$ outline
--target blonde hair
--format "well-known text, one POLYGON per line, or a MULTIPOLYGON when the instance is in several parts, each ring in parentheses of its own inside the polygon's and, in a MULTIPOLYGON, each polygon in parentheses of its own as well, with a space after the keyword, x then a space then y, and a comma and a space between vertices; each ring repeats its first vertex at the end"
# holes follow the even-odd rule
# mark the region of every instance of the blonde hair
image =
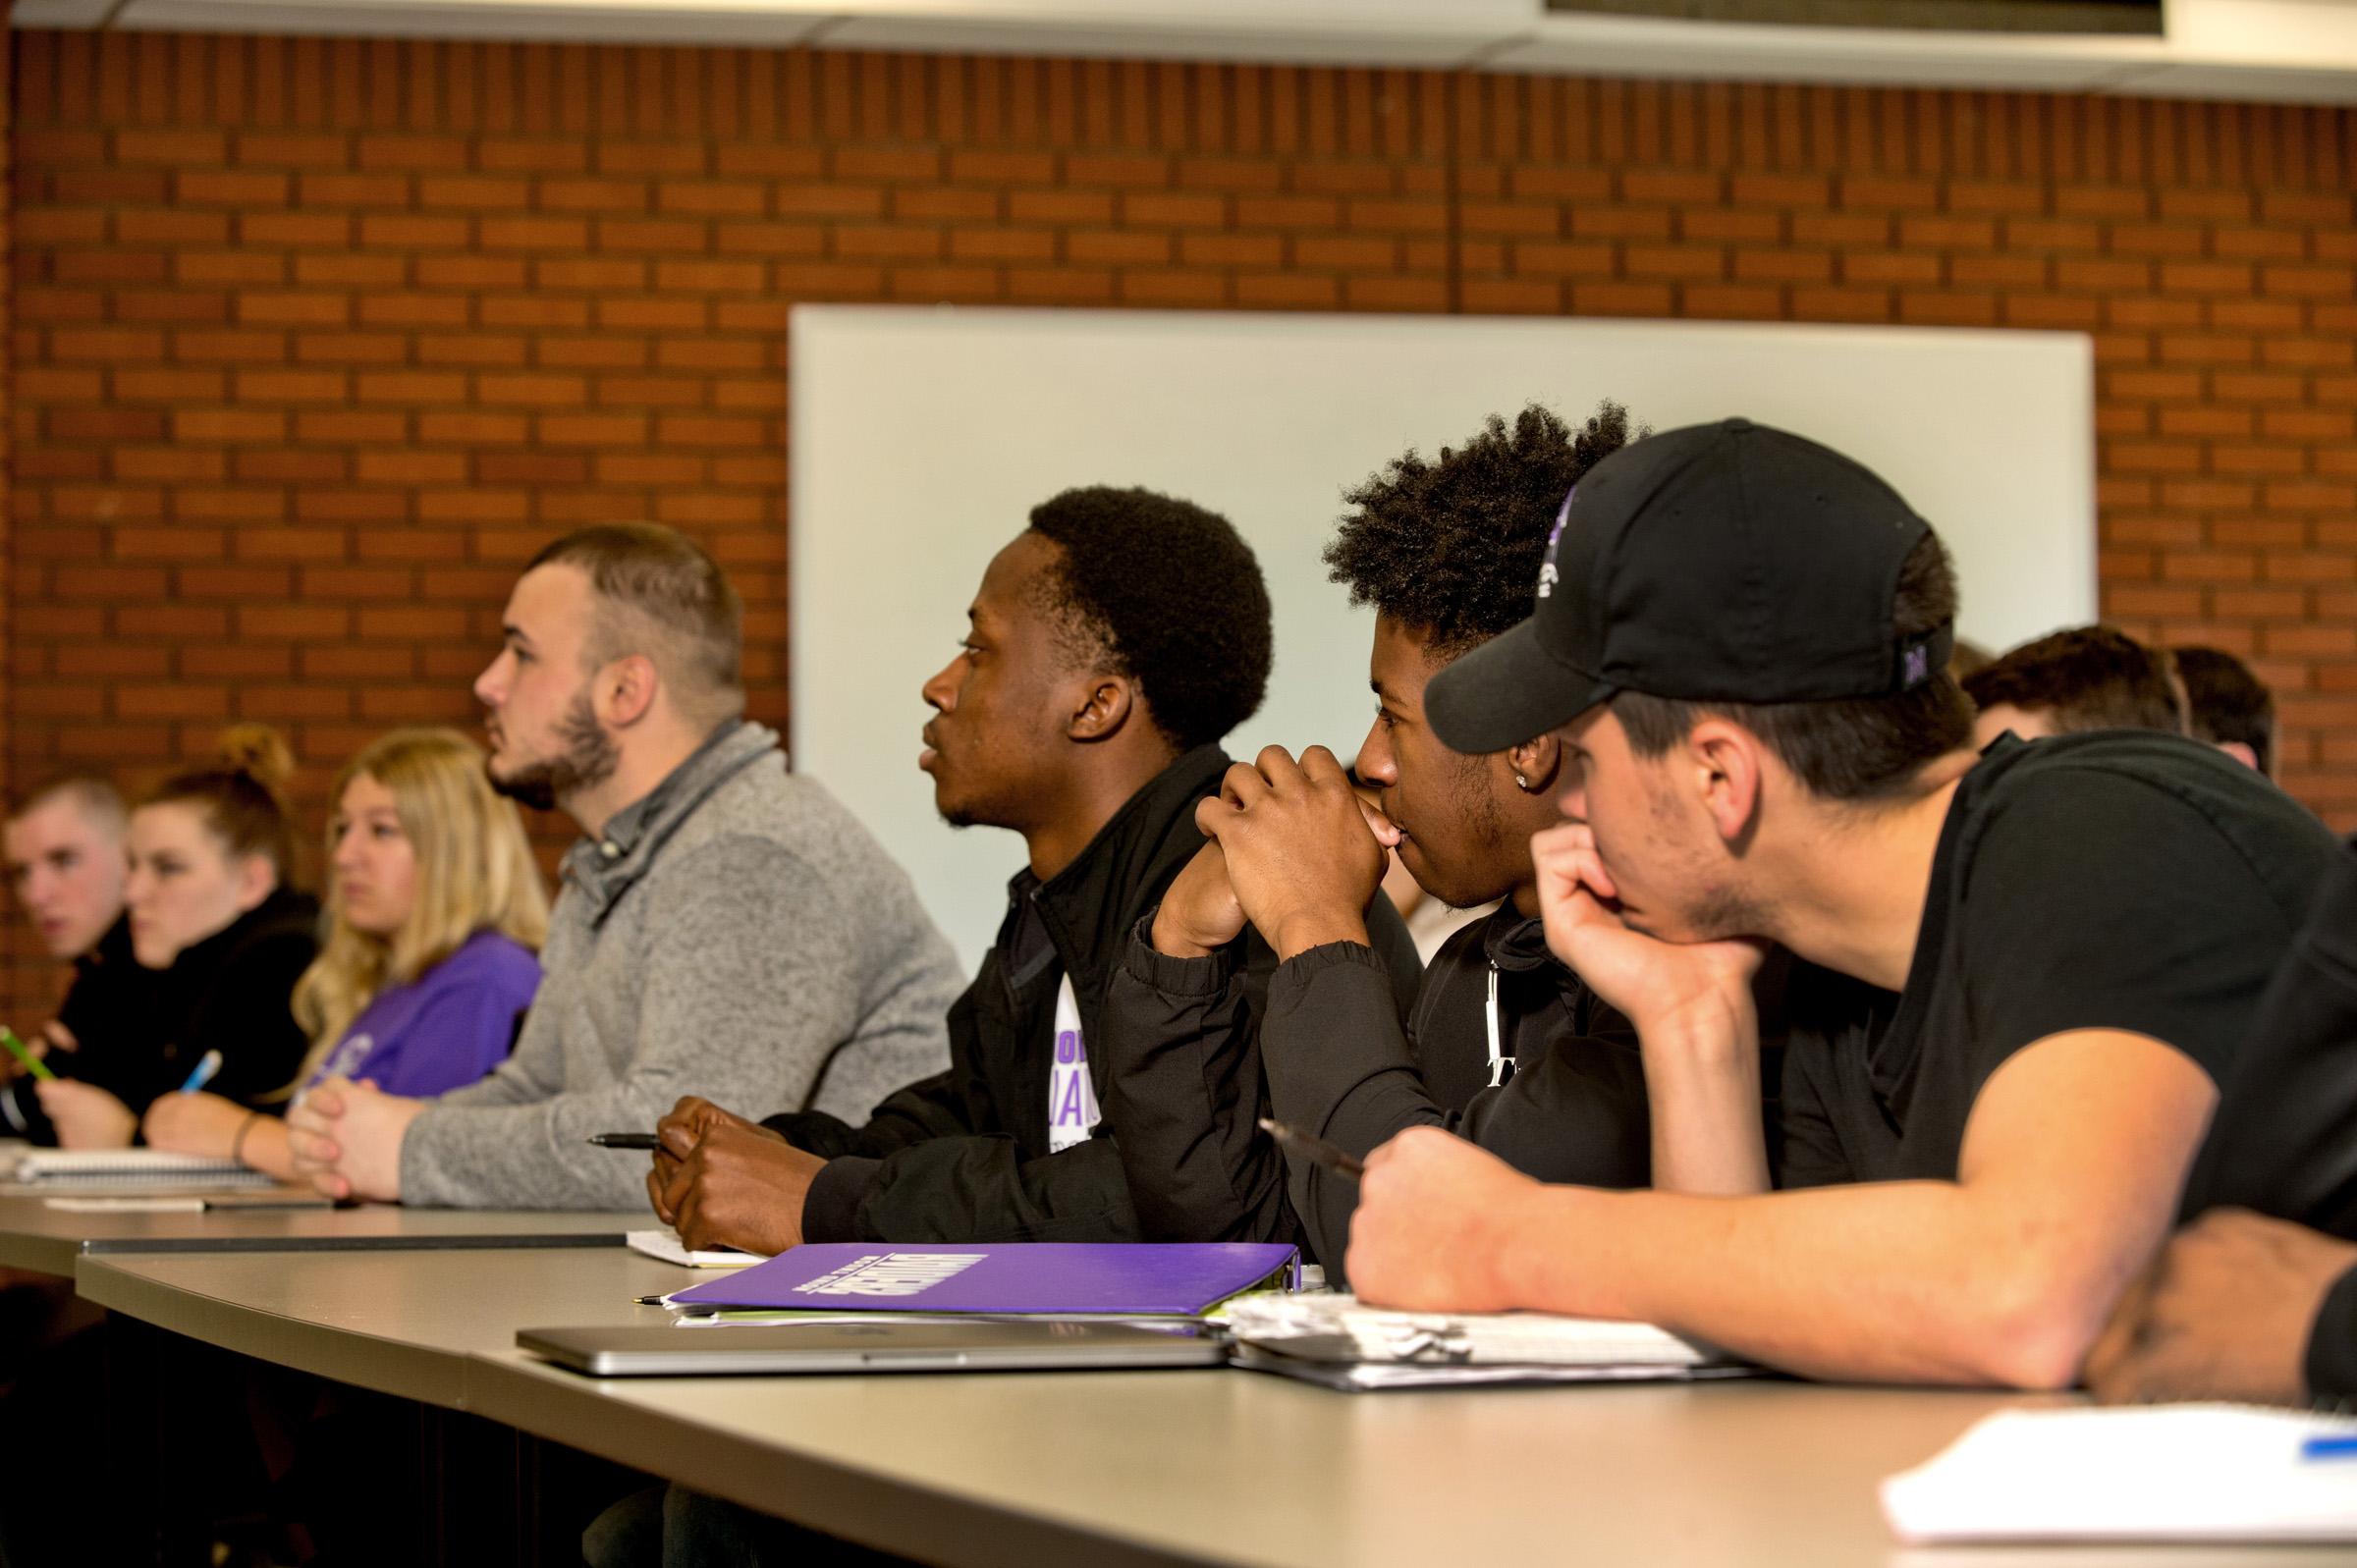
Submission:
MULTIPOLYGON (((303 1083, 367 1004, 388 986, 412 983, 479 931, 494 930, 535 952, 547 936, 549 904, 516 806, 490 789, 481 750, 454 729, 434 728, 394 730, 366 746, 338 776, 332 797, 338 812, 349 784, 364 775, 392 792, 402 829, 412 846, 416 869, 412 905, 400 930, 387 937, 358 931, 346 920, 332 878, 327 898, 328 934, 321 950, 293 993, 293 1014, 313 1042, 294 1084, 303 1083)), ((331 820, 327 848, 332 859, 335 829, 331 820)))

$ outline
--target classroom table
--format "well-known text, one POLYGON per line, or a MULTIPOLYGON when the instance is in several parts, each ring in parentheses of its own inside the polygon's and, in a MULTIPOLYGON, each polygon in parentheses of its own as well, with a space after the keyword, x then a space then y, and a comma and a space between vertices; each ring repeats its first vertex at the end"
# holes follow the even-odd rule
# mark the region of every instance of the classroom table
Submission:
POLYGON ((668 1321, 663 1309, 633 1305, 634 1297, 685 1288, 694 1273, 615 1246, 603 1248, 313 1253, 289 1268, 286 1259, 247 1253, 110 1253, 85 1255, 77 1272, 77 1290, 84 1299, 147 1324, 232 1351, 365 1388, 450 1409, 466 1409, 475 1355, 508 1349, 518 1327, 560 1325, 618 1325, 668 1321))
POLYGON ((388 1205, 219 1212, 80 1212, 52 1208, 50 1197, 171 1196, 0 1183, 0 1266, 66 1277, 75 1273, 77 1259, 86 1254, 126 1252, 274 1253, 346 1249, 394 1250, 484 1248, 620 1248, 624 1231, 655 1224, 650 1214, 413 1209, 388 1205))
MULTIPOLYGON (((466 1255, 337 1253, 285 1262, 238 1255, 96 1255, 82 1262, 82 1293, 118 1311, 235 1350, 411 1398, 438 1400, 546 1439, 689 1484, 866 1544, 940 1564, 1246 1564, 1280 1568, 1543 1561, 1986 1568, 2219 1568, 2252 1561, 2250 1549, 1905 1551, 1891 1540, 1874 1501, 1880 1478, 1927 1458, 1983 1414, 2021 1399, 1992 1393, 1856 1388, 1772 1381, 1344 1395, 1259 1375, 1226 1371, 596 1380, 549 1367, 512 1349, 516 1328, 662 1321, 630 1298, 686 1284, 689 1271, 621 1253, 484 1251, 466 1255)), ((2357 1549, 2275 1549, 2267 1564, 2357 1563, 2357 1549)))

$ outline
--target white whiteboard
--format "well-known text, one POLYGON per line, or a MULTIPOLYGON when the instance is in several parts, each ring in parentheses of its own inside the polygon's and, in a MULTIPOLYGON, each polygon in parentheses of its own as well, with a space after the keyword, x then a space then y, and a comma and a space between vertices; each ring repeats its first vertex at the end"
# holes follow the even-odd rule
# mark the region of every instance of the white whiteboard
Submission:
POLYGON ((1228 743, 1241 757, 1272 741, 1353 752, 1373 710, 1365 683, 1372 616, 1350 609, 1319 561, 1348 488, 1411 446, 1429 455, 1536 400, 1576 423, 1609 395, 1658 430, 1739 414, 1824 441, 1882 473, 1940 530, 1959 564, 1965 634, 1996 650, 2097 614, 2092 344, 2084 335, 1973 330, 1516 319, 803 305, 792 313, 792 748, 795 768, 826 782, 903 863, 970 971, 998 929, 1007 878, 1024 861, 1020 839, 998 830, 952 831, 932 813, 930 780, 915 769, 921 682, 949 660, 983 568, 1042 499, 1078 484, 1141 485, 1186 498, 1229 516, 1258 553, 1276 610, 1276 668, 1265 709, 1228 743))

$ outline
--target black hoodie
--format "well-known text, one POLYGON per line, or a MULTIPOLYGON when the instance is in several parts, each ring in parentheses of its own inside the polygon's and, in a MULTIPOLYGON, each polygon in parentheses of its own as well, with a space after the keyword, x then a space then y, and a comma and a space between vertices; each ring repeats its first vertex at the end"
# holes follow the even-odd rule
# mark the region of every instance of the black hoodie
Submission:
MULTIPOLYGON (((178 1089, 208 1050, 220 1050, 224 1062, 206 1090, 246 1105, 264 1104, 289 1085, 308 1049, 308 1041, 291 1015, 294 985, 316 955, 319 906, 312 896, 282 888, 220 931, 183 949, 164 971, 140 969, 131 962, 127 933, 119 953, 101 944, 100 962, 85 972, 81 965, 61 1018, 76 1034, 81 1049, 49 1057, 54 1071, 107 1089, 137 1115, 159 1095, 178 1089), (93 997, 90 1007, 78 1004, 85 985, 128 988, 128 997, 93 997)), ((24 1118, 27 1137, 53 1144, 56 1132, 41 1111, 28 1078, 11 1083, 0 1116, 24 1118)))
POLYGON ((1148 1239, 1275 1239, 1290 1235, 1295 1214, 1331 1275, 1339 1277, 1358 1187, 1303 1159, 1288 1160, 1258 1129, 1254 1074, 1265 1074, 1266 1113, 1360 1157, 1411 1125, 1452 1129, 1545 1180, 1619 1188, 1643 1186, 1649 1177, 1649 1134, 1643 1067, 1632 1027, 1546 949, 1538 921, 1507 907, 1451 937, 1427 970, 1408 1024, 1402 1028, 1377 955, 1352 942, 1313 947, 1277 967, 1255 1043, 1235 1002, 1243 979, 1231 956, 1179 960, 1153 950, 1141 921, 1109 996, 1103 1052, 1108 1112, 1127 1102, 1135 1083, 1190 1079, 1201 1084, 1219 1132, 1209 1140, 1173 1121, 1146 1121, 1121 1144, 1148 1239), (1511 1070, 1493 1088, 1488 1022, 1495 974, 1499 1054, 1511 1070))
MULTIPOLYGON (((160 974, 138 966, 132 948, 128 915, 118 917, 94 947, 73 961, 73 979, 56 1016, 78 1045, 73 1051, 53 1051, 45 1062, 52 1072, 105 1089, 120 1098, 138 1091, 152 1075, 161 1041, 156 995, 160 974)), ((17 1135, 44 1145, 55 1143, 55 1131, 38 1101, 30 1075, 12 1080, 0 1094, 0 1136, 17 1135)))
MULTIPOLYGON (((1185 753, 1124 803, 1074 861, 1043 885, 1023 874, 1013 881, 1009 915, 973 982, 949 1009, 950 1069, 892 1094, 860 1128, 814 1110, 774 1116, 764 1124, 830 1162, 813 1182, 801 1217, 805 1240, 975 1241, 1012 1240, 1117 1241, 1140 1237, 1117 1138, 1126 1126, 1110 1102, 1097 1043, 1107 986, 1128 931, 1204 842, 1192 819, 1196 801, 1216 791, 1231 760, 1214 745, 1185 753), (1048 1117, 1057 993, 1069 975, 1103 1116, 1088 1140, 1051 1154, 1048 1117), (1024 941, 1027 912, 1045 929, 1045 947, 1024 941)), ((1393 915, 1379 937, 1399 967, 1401 996, 1413 991, 1415 959, 1403 927, 1393 915)))

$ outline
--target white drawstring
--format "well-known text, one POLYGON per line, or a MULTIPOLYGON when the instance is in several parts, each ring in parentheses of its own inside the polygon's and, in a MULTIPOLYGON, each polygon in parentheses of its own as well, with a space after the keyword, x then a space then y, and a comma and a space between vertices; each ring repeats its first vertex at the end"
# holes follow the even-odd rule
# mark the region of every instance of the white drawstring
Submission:
POLYGON ((1493 961, 1488 970, 1485 1011, 1489 1066, 1489 1087, 1502 1087, 1512 1064, 1503 1051, 1499 1003, 1499 969, 1493 961))

